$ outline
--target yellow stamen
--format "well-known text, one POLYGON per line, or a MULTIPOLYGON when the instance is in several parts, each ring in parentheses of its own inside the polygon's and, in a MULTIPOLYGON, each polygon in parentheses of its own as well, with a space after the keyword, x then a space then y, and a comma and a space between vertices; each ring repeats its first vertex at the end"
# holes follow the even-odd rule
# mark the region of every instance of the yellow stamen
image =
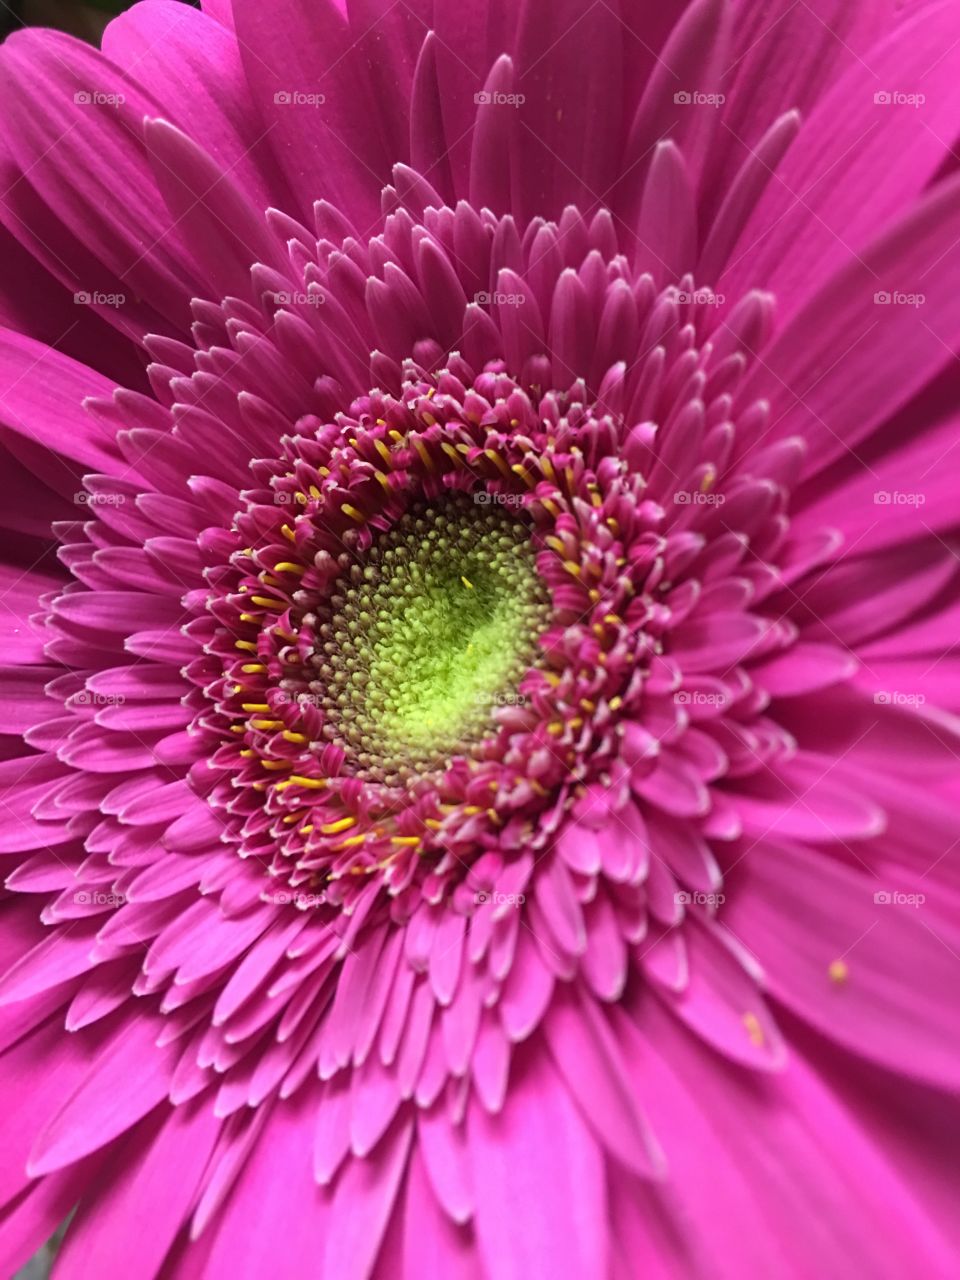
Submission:
POLYGON ((347 816, 321 826, 321 833, 329 835, 336 834, 349 829, 356 824, 356 818, 351 815, 347 816))
POLYGON ((292 786, 298 786, 309 789, 320 789, 324 788, 329 784, 327 779, 312 778, 302 775, 291 775, 290 777, 276 784, 276 790, 280 791, 292 786))

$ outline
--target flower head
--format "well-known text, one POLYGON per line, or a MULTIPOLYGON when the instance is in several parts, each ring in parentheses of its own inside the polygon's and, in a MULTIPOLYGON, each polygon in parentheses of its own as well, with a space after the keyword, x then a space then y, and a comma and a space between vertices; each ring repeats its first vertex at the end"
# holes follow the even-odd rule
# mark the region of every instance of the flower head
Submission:
POLYGON ((955 1123, 957 694, 953 485, 958 185, 945 161, 956 120, 955 8, 934 3, 906 12, 699 0, 651 14, 634 5, 457 6, 212 3, 204 11, 147 0, 108 27, 102 55, 50 34, 15 36, 3 47, 9 326, 0 336, 0 414, 11 495, 1 567, 11 716, 0 774, 7 860, 0 1087, 31 1099, 5 1122, 5 1265, 15 1268, 79 1202, 60 1264, 78 1276, 563 1277, 949 1274, 958 1258, 936 1133, 955 1123))

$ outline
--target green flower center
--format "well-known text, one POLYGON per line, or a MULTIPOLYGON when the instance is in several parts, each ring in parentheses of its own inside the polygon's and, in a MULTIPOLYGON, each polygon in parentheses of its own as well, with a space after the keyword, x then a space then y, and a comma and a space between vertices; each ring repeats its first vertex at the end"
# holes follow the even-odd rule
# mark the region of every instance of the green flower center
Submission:
POLYGON ((549 594, 537 572, 528 527, 503 505, 482 505, 460 496, 413 507, 371 546, 363 563, 354 565, 335 587, 317 656, 326 735, 345 749, 357 772, 389 782, 405 782, 411 774, 442 765, 454 754, 471 754, 490 732, 496 707, 522 701, 516 686, 539 655, 537 641, 549 620, 549 594))

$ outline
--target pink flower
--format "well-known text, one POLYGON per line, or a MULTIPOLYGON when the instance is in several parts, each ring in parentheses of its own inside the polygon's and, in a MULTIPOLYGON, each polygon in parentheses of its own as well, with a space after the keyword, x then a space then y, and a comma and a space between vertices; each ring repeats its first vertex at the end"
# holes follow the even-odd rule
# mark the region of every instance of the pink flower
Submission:
POLYGON ((0 52, 4 174, 0 416, 4 454, 2 817, 0 1261, 9 1274, 78 1206, 57 1265, 64 1280, 220 1277, 628 1280, 632 1277, 944 1277, 957 1273, 958 886, 956 370, 960 331, 960 178, 955 171, 960 13, 955 5, 737 2, 475 4, 210 0, 204 10, 146 0, 108 26, 102 54, 51 32, 14 35, 0 52))

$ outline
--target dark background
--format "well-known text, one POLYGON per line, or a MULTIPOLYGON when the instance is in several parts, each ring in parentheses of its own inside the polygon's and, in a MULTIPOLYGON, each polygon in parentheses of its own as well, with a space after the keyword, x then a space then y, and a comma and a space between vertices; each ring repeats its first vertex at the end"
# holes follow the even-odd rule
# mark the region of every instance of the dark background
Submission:
MULTIPOLYGON (((103 27, 112 17, 130 6, 134 0, 0 0, 0 39, 21 27, 28 26, 54 27, 98 45, 103 27)), ((193 3, 199 8, 199 0, 181 0, 187 3, 193 3)))

